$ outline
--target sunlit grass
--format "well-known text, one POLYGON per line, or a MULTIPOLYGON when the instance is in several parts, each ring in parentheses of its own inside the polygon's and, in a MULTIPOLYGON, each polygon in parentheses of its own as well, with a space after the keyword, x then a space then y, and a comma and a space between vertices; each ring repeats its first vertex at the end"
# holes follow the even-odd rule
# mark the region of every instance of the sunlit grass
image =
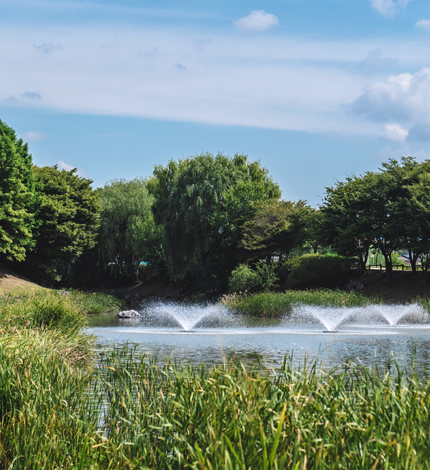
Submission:
POLYGON ((319 289, 319 290, 296 291, 292 290, 281 293, 275 293, 271 292, 248 295, 235 294, 224 296, 220 301, 238 313, 261 317, 275 317, 290 313, 293 307, 300 304, 319 306, 344 307, 365 306, 380 300, 370 299, 356 292, 347 292, 343 291, 319 289))
MULTIPOLYGON (((269 374, 236 363, 210 368, 204 366, 194 367, 167 361, 161 366, 147 356, 128 350, 110 352, 100 359, 99 369, 75 369, 59 354, 54 340, 45 339, 40 349, 35 345, 22 357, 19 340, 14 347, 3 338, 0 342, 0 378, 7 378, 8 388, 2 396, 9 396, 0 428, 1 444, 0 461, 6 469, 11 463, 15 469, 39 469, 43 468, 86 469, 231 469, 319 468, 324 469, 429 468, 430 448, 428 429, 430 402, 430 382, 422 380, 411 370, 406 374, 394 367, 388 371, 367 370, 352 364, 324 373, 314 363, 300 369, 293 367, 287 358, 280 370, 269 374)), ((30 346, 35 338, 20 338, 30 346)))

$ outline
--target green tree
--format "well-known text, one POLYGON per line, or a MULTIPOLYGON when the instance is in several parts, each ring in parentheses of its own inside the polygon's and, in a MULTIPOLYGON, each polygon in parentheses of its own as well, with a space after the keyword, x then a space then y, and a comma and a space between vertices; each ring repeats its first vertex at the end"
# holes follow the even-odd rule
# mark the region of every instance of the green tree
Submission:
POLYGON ((399 231, 401 239, 401 248, 408 250, 411 265, 414 272, 416 271, 416 264, 419 258, 430 251, 430 161, 419 163, 412 157, 401 158, 401 162, 394 160, 390 160, 389 163, 383 165, 383 171, 393 179, 398 184, 397 197, 390 200, 390 212, 391 216, 396 222, 396 229, 399 231))
POLYGON ((222 155, 201 154, 195 157, 177 161, 170 161, 166 167, 157 166, 154 171, 154 178, 151 184, 151 190, 155 197, 153 209, 155 222, 163 227, 165 253, 171 275, 174 280, 184 279, 188 275, 211 282, 217 277, 219 281, 238 264, 237 242, 240 237, 240 226, 244 220, 252 212, 252 203, 264 199, 281 197, 278 185, 272 181, 267 172, 258 162, 250 163, 245 155, 236 155, 232 158, 222 155))
POLYGON ((28 145, 24 143, 22 139, 17 139, 15 131, 0 120, 0 260, 23 261, 29 248, 33 246, 32 234, 34 223, 34 215, 39 201, 32 169, 32 158, 28 151, 28 145))
POLYGON ((39 168, 33 167, 35 177, 41 191, 41 205, 37 215, 38 224, 34 231, 35 245, 34 251, 28 254, 24 267, 26 272, 32 277, 42 282, 50 284, 59 281, 65 275, 70 264, 80 256, 85 250, 93 247, 96 241, 100 207, 98 193, 91 188, 92 181, 77 175, 76 168, 70 171, 60 170, 56 166, 39 168))
POLYGON ((359 256, 362 268, 364 269, 368 251, 370 246, 379 249, 385 260, 388 281, 392 275, 393 253, 402 248, 408 249, 414 266, 418 257, 430 249, 430 202, 429 191, 430 187, 429 162, 418 164, 412 157, 402 158, 400 162, 393 160, 383 164, 379 172, 368 172, 361 176, 347 178, 346 182, 337 184, 335 188, 328 188, 322 209, 324 216, 322 227, 326 239, 334 245, 338 253, 348 256, 359 256))
POLYGON ((372 225, 370 217, 371 207, 371 199, 367 185, 366 177, 347 177, 346 182, 337 182, 336 186, 326 188, 326 194, 321 209, 322 219, 320 227, 320 235, 326 245, 332 246, 338 254, 348 257, 358 257, 361 269, 364 273, 370 247, 373 241, 372 236, 372 225))
POLYGON ((99 251, 105 266, 109 266, 117 276, 131 277, 134 283, 138 280, 138 274, 139 266, 142 261, 162 267, 163 255, 161 243, 161 227, 156 227, 153 219, 152 208, 154 197, 149 194, 147 186, 148 180, 137 178, 129 181, 121 180, 114 180, 107 184, 101 191, 101 202, 102 206, 99 242, 99 251))
POLYGON ((274 255, 278 255, 281 262, 283 257, 289 254, 292 249, 303 245, 305 238, 306 221, 305 216, 309 215, 308 207, 304 201, 295 202, 273 199, 259 203, 253 218, 244 223, 244 231, 241 243, 244 248, 254 253, 253 257, 254 261, 260 259, 266 259, 269 264, 274 255))

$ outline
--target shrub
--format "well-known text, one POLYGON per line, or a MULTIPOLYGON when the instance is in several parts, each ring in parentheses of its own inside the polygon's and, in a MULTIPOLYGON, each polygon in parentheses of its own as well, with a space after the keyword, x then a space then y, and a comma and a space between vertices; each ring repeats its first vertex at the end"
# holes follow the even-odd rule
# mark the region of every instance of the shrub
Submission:
POLYGON ((254 270, 246 264, 240 264, 232 273, 229 279, 229 287, 232 292, 248 292, 267 291, 275 287, 278 280, 279 280, 275 273, 275 268, 273 264, 268 264, 264 262, 259 262, 254 270))
POLYGON ((324 255, 318 254, 310 254, 294 258, 285 263, 281 270, 288 273, 287 282, 288 287, 294 289, 321 288, 341 288, 347 283, 352 274, 351 269, 351 264, 348 259, 340 256, 329 254, 324 255))
POLYGON ((231 291, 236 292, 245 292, 257 290, 260 283, 260 277, 258 272, 252 269, 246 264, 240 264, 233 270, 229 279, 229 287, 231 291))

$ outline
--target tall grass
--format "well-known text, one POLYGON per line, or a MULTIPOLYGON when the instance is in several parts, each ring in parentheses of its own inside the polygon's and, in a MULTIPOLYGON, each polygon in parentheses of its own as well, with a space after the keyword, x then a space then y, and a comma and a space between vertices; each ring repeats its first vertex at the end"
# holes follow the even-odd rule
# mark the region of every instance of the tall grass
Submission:
POLYGON ((320 289, 318 290, 296 291, 291 290, 283 293, 274 293, 270 292, 251 295, 242 295, 238 294, 226 295, 220 301, 238 313, 261 317, 277 317, 291 312, 292 308, 296 305, 302 304, 319 306, 348 307, 367 305, 371 303, 381 302, 377 300, 372 300, 356 292, 350 292, 320 289))
POLYGON ((82 293, 74 291, 69 294, 65 294, 61 292, 46 290, 17 295, 12 295, 0 297, 0 325, 5 324, 10 326, 34 328, 47 327, 66 332, 71 331, 79 331, 87 325, 87 313, 99 313, 111 310, 119 310, 120 301, 114 297, 103 294, 82 293))
MULTIPOLYGON (((127 350, 112 352, 101 358, 98 371, 81 373, 67 366, 59 355, 49 361, 38 361, 36 356, 22 363, 18 360, 19 354, 2 356, 2 374, 9 370, 18 391, 20 382, 28 382, 17 405, 9 407, 0 430, 0 462, 16 469, 62 468, 67 469, 210 469, 214 470, 303 468, 336 469, 403 469, 430 468, 430 441, 428 434, 430 399, 430 382, 421 382, 414 372, 406 374, 394 367, 391 371, 366 370, 352 364, 324 373, 313 364, 301 369, 294 368, 288 358, 279 371, 270 376, 237 364, 210 368, 166 362, 160 367, 150 358, 127 350), (55 380, 50 380, 49 367, 56 371, 55 380)), ((0 355, 4 350, 4 342, 0 340, 0 355)))

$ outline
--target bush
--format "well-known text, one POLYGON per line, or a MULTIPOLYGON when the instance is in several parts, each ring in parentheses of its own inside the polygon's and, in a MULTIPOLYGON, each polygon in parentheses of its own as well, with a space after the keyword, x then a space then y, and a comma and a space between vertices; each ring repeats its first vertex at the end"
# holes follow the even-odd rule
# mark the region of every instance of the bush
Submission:
POLYGON ((278 280, 278 278, 275 273, 275 266, 272 264, 268 264, 264 262, 260 262, 256 266, 255 270, 251 268, 246 264, 240 264, 232 273, 229 279, 229 283, 230 291, 235 292, 248 292, 267 291, 275 287, 278 280))
POLYGON ((328 254, 324 255, 318 254, 310 254, 294 258, 286 262, 281 269, 281 275, 285 276, 285 271, 287 274, 287 286, 292 289, 325 288, 341 288, 345 286, 352 274, 351 268, 351 264, 348 259, 340 256, 328 254))
POLYGON ((259 273, 253 270, 246 264, 239 264, 235 270, 233 270, 229 279, 229 287, 232 292, 245 292, 257 290, 260 283, 260 278, 259 273))

